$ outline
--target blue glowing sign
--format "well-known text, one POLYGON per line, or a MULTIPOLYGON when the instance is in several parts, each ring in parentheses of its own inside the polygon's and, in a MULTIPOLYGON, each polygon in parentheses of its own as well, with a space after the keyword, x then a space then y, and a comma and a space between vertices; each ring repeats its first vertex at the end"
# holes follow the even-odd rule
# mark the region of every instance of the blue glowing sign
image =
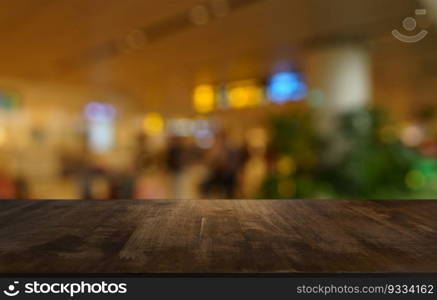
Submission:
POLYGON ((113 105, 104 103, 96 102, 89 102, 85 107, 84 113, 88 121, 88 144, 92 151, 98 153, 102 153, 110 150, 114 142, 114 131, 113 124, 115 117, 116 113, 116 109, 113 105))
POLYGON ((272 76, 267 90, 268 96, 271 101, 277 103, 281 103, 289 101, 297 101, 302 99, 306 96, 307 90, 306 84, 302 80, 300 75, 296 73, 290 72, 285 72, 281 73, 278 73, 272 76))
POLYGON ((109 104, 96 102, 91 102, 86 105, 84 113, 88 120, 92 122, 98 122, 113 121, 115 117, 116 112, 115 107, 109 104))

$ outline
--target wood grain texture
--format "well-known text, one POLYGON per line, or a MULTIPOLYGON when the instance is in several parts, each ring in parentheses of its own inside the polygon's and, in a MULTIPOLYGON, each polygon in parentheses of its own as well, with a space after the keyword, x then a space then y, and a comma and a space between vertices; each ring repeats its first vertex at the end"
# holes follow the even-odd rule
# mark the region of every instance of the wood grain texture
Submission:
POLYGON ((138 201, 127 200, 123 201, 0 201, 0 272, 127 272, 132 273, 167 272, 437 272, 437 201, 329 201, 293 200, 168 200, 138 201))

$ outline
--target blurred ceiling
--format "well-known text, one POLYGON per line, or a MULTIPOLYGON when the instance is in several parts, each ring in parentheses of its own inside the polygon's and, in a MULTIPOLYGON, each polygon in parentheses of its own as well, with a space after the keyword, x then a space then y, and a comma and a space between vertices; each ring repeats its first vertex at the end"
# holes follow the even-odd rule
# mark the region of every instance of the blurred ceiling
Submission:
POLYGON ((0 34, 2 47, 0 47, 0 78, 15 78, 29 81, 59 83, 120 93, 144 103, 146 108, 157 108, 164 102, 175 110, 186 105, 185 101, 172 101, 171 99, 188 98, 192 87, 195 83, 239 79, 271 73, 275 68, 300 67, 297 63, 306 50, 324 44, 346 39, 389 35, 392 29, 398 27, 403 18, 412 14, 420 5, 414 0, 229 0, 158 0, 15 0, 0 2, 0 34))

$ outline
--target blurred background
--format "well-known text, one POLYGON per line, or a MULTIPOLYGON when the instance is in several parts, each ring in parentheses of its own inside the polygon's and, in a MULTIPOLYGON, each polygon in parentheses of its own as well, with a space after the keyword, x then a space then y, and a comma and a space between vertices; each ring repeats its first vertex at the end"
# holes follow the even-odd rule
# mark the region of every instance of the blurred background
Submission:
POLYGON ((415 1, 411 0, 159 0, 16 0, 0 2, 0 199, 20 198, 41 199, 275 198, 407 198, 437 198, 437 54, 437 3, 432 0, 415 1))

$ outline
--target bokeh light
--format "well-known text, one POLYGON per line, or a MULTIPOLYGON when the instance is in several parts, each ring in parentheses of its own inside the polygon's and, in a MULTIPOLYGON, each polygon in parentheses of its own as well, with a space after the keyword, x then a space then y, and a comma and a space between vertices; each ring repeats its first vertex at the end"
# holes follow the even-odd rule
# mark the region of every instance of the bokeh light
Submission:
POLYGON ((288 176, 292 174, 296 171, 296 164, 294 160, 291 157, 287 156, 283 156, 278 160, 277 165, 277 169, 279 174, 286 176, 288 176))
POLYGON ((413 190, 419 190, 424 187, 426 183, 426 179, 425 177, 420 171, 416 170, 411 170, 413 171, 408 172, 406 176, 405 180, 407 187, 413 190))
POLYGON ((415 147, 422 143, 424 139, 425 135, 423 131, 423 129, 416 125, 409 125, 404 128, 401 133, 401 139, 404 144, 411 147, 415 147))
POLYGON ((87 119, 92 122, 112 121, 115 119, 116 111, 115 107, 113 105, 104 103, 96 102, 89 102, 85 107, 85 108, 84 112, 87 119))
POLYGON ((306 96, 307 90, 305 83, 301 79, 299 74, 291 72, 284 72, 282 73, 278 73, 272 76, 267 90, 268 96, 271 101, 277 103, 281 103, 289 101, 295 101, 303 99, 306 96))
POLYGON ((85 106, 84 110, 84 114, 88 122, 88 129, 87 133, 88 141, 88 145, 91 151, 95 153, 103 153, 109 151, 112 147, 114 143, 114 122, 116 114, 116 110, 114 106, 110 104, 99 102, 90 102, 85 106))
POLYGON ((144 132, 149 135, 154 136, 162 134, 164 129, 164 120, 162 116, 158 113, 154 112, 150 113, 145 116, 143 124, 144 132))
POLYGON ((263 102, 264 98, 264 93, 263 89, 256 81, 252 80, 247 80, 230 83, 227 87, 227 96, 230 108, 241 108, 259 105, 263 102))
POLYGON ((195 88, 193 97, 194 107, 196 112, 201 113, 208 113, 212 111, 214 109, 216 100, 215 99, 215 90, 213 86, 209 85, 200 85, 195 88))

